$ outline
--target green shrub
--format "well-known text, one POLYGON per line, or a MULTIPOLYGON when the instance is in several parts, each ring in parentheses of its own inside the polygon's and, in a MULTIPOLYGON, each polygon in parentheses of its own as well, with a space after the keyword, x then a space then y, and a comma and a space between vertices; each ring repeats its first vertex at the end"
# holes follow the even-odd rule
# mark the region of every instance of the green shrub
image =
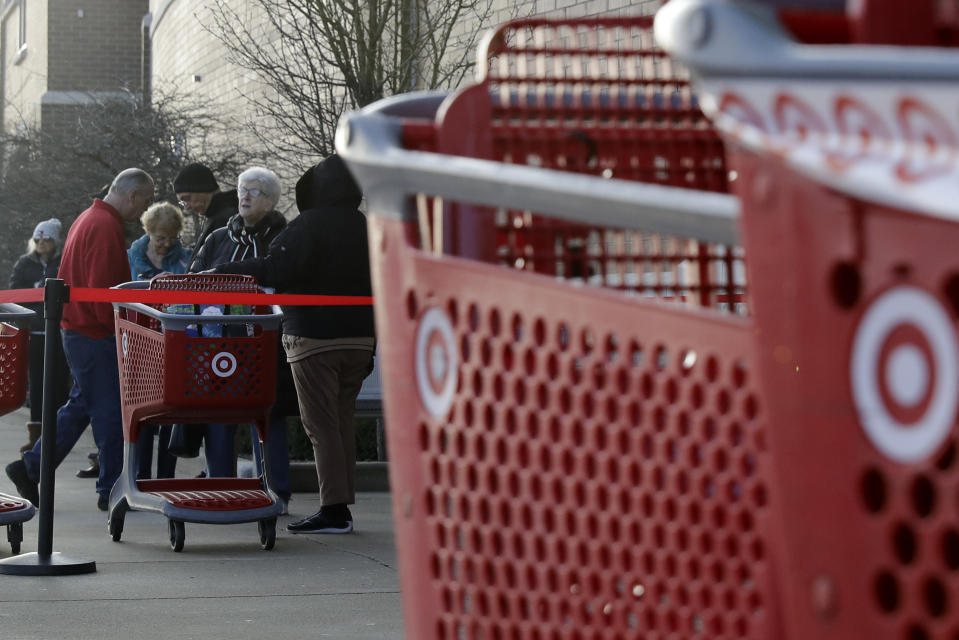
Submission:
MULTIPOLYGON (((377 460, 376 418, 355 418, 354 425, 356 436, 356 460, 361 461, 373 461, 377 460)), ((287 433, 291 461, 313 461, 313 453, 312 444, 303 429, 299 417, 288 417, 287 422, 287 433)), ((241 427, 236 431, 237 451, 242 455, 252 455, 250 435, 250 428, 241 427)))

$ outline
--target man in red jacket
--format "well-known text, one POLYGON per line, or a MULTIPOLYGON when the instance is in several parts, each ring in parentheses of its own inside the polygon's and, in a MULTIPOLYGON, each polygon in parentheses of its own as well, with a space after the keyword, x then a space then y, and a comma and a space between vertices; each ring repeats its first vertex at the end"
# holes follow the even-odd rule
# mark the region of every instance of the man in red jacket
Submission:
MULTIPOLYGON (((75 303, 65 305, 61 324, 63 348, 75 383, 66 404, 58 410, 55 464, 60 464, 92 420, 94 437, 99 450, 100 470, 96 485, 99 509, 107 510, 110 490, 121 473, 123 445, 119 380, 112 306, 108 303, 75 303)), ((131 279, 122 223, 137 220, 154 197, 154 181, 144 170, 133 168, 118 173, 103 200, 98 199, 78 217, 69 230, 63 250, 59 276, 66 284, 78 287, 108 288, 131 279)), ((38 489, 41 441, 21 458, 7 465, 6 472, 21 495, 36 505, 39 501, 38 489)))

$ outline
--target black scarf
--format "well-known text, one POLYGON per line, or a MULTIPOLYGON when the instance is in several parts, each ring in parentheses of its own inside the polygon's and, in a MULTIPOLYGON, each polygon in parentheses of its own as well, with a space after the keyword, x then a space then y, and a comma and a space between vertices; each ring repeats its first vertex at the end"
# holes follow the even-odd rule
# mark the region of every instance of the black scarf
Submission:
POLYGON ((266 253, 265 238, 270 235, 273 230, 281 226, 285 220, 277 211, 271 211, 252 227, 246 227, 241 214, 234 215, 227 224, 228 236, 235 246, 230 262, 240 261, 249 257, 254 258, 266 253))

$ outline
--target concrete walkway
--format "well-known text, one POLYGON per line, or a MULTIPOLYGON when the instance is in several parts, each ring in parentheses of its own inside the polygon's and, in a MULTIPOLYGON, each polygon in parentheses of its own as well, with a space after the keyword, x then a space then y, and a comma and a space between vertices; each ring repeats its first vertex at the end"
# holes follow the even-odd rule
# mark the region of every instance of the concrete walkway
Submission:
MULTIPOLYGON (((358 531, 348 536, 294 535, 285 532, 286 523, 317 511, 318 503, 313 494, 294 494, 289 515, 279 519, 275 550, 261 551, 255 523, 216 526, 187 523, 184 551, 175 554, 169 547, 166 519, 156 514, 128 512, 121 542, 115 544, 108 535, 105 514, 97 510, 93 479, 76 479, 75 472, 86 465, 86 454, 95 449, 89 430, 57 471, 53 549, 69 557, 96 561, 97 572, 88 575, 55 577, 0 576, 0 638, 7 640, 105 640, 133 638, 147 640, 305 638, 378 639, 404 638, 389 493, 362 493, 352 510, 358 531)), ((0 419, 0 449, 3 465, 15 458, 25 438, 27 413, 21 409, 0 419)), ((22 552, 37 551, 37 517, 25 524, 22 552)), ((201 469, 201 460, 180 460, 177 476, 193 476, 201 469)), ((0 537, 0 559, 11 555, 4 528, 0 537)), ((17 494, 11 482, 0 473, 0 491, 17 494)))

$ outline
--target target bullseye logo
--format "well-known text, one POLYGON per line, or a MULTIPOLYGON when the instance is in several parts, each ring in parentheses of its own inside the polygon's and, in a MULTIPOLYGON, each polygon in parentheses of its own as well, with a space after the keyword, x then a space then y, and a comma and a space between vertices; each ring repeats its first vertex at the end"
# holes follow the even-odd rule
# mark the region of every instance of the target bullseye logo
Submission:
POLYGON ((904 463, 919 461, 934 453, 948 436, 956 417, 959 377, 959 345, 949 316, 933 296, 915 287, 903 286, 889 290, 873 302, 860 321, 853 341, 850 368, 853 397, 861 425, 873 445, 889 458, 904 463))
POLYGON ((129 340, 127 332, 123 331, 121 334, 121 346, 123 355, 127 357, 129 346, 129 340))
POLYGON ((451 407, 458 380, 458 359, 453 328, 448 316, 440 309, 434 307, 425 312, 417 330, 415 349, 415 369, 417 385, 421 401, 429 413, 436 417, 444 416, 451 407))
POLYGON ((212 357, 211 362, 211 367, 215 375, 224 378, 231 376, 237 370, 237 361, 235 356, 228 352, 219 352, 212 357))

